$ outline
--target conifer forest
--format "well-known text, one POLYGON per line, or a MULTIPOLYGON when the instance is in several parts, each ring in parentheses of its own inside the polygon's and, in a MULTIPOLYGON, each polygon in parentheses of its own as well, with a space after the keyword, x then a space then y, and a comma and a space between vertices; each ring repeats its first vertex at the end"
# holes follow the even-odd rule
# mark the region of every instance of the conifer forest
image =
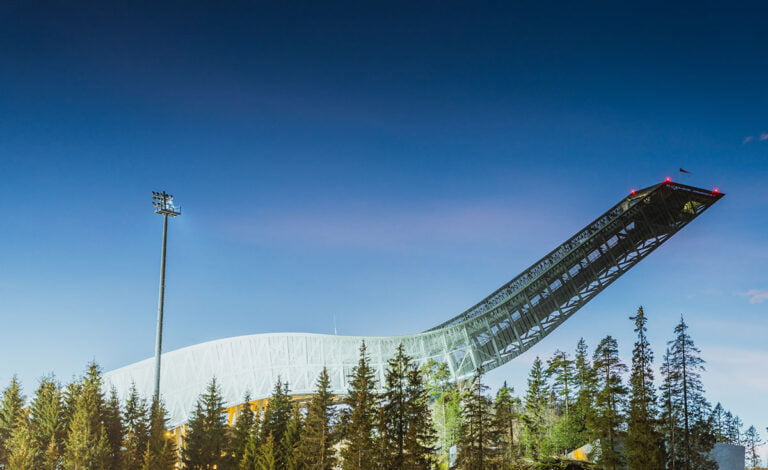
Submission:
POLYGON ((200 395, 188 423, 180 429, 168 429, 163 402, 153 402, 133 391, 123 403, 114 391, 104 391, 100 366, 89 363, 82 377, 63 385, 52 376, 43 378, 28 397, 15 377, 4 389, 0 404, 0 468, 13 470, 161 470, 178 468, 191 470, 396 469, 574 469, 701 470, 718 468, 709 454, 717 442, 744 445, 748 469, 761 466, 758 449, 762 441, 757 429, 744 423, 720 403, 712 404, 706 397, 702 376, 704 361, 682 317, 659 357, 652 351, 646 335, 648 319, 641 306, 629 319, 636 335, 629 365, 621 361, 617 341, 609 335, 593 346, 580 339, 571 351, 557 351, 549 358, 536 358, 532 363, 525 390, 514 390, 505 384, 491 395, 479 369, 472 380, 459 384, 452 383, 446 364, 432 362, 418 366, 400 346, 389 360, 384 383, 377 383, 363 343, 358 361, 349 378, 349 393, 340 397, 331 393, 327 370, 319 374, 314 395, 299 401, 291 399, 290 384, 279 379, 265 407, 252 406, 248 395, 230 424, 215 376, 200 395))

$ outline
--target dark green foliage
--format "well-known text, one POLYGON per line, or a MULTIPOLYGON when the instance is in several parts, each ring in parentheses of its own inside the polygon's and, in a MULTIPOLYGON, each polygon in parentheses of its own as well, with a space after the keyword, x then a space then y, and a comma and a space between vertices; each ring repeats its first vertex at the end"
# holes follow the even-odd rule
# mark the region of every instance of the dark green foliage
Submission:
POLYGON ((630 470, 656 470, 664 467, 666 460, 664 449, 663 437, 659 429, 656 391, 654 386, 653 355, 646 333, 647 318, 641 306, 636 315, 629 318, 634 321, 637 340, 634 345, 630 381, 630 394, 625 445, 627 464, 630 470))
POLYGON ((521 426, 521 400, 513 396, 514 390, 505 384, 498 390, 493 405, 492 434, 497 453, 496 464, 499 468, 511 468, 514 463, 520 459, 522 453, 519 444, 518 430, 521 426))
POLYGON ((422 373, 425 378, 425 384, 431 405, 433 421, 436 429, 438 453, 438 464, 447 467, 449 460, 450 447, 456 445, 461 421, 461 394, 456 384, 450 380, 451 376, 448 366, 445 362, 439 363, 431 360, 422 367, 422 373))
POLYGON ((251 435, 254 430, 255 421, 256 417, 251 407, 251 398, 249 393, 246 393, 243 399, 243 403, 239 408, 234 427, 231 433, 231 438, 229 442, 230 448, 228 453, 233 465, 236 465, 243 460, 243 457, 251 435))
POLYGON ((143 463, 144 457, 144 453, 146 449, 149 437, 149 409, 148 411, 146 400, 139 396, 134 383, 130 389, 129 395, 126 401, 123 418, 124 431, 123 454, 123 462, 126 469, 135 469, 140 468, 143 463))
POLYGON ((380 434, 382 454, 380 458, 382 467, 394 469, 415 468, 425 468, 429 466, 434 453, 433 444, 435 440, 428 403, 428 396, 419 371, 410 357, 405 354, 403 346, 399 345, 393 358, 389 360, 385 376, 385 389, 382 396, 382 406, 380 434))
POLYGON ((122 466, 122 447, 124 439, 125 431, 122 420, 120 403, 116 391, 113 387, 109 398, 105 403, 102 420, 103 419, 104 428, 109 446, 109 465, 111 469, 120 469, 122 466))
POLYGON ((457 467, 464 470, 476 470, 491 469, 496 458, 496 452, 492 427, 492 402, 485 394, 487 387, 482 384, 482 372, 478 370, 470 385, 469 389, 463 398, 463 421, 460 428, 457 467))
POLYGON ((342 421, 342 439, 345 444, 341 451, 342 461, 343 470, 367 470, 375 467, 376 448, 374 444, 374 425, 378 416, 377 409, 377 397, 375 392, 376 384, 373 370, 366 352, 366 347, 363 342, 360 349, 360 357, 357 365, 352 372, 349 392, 344 402, 347 408, 343 410, 342 421))
POLYGON ((755 468, 761 466, 761 460, 759 452, 759 447, 762 443, 760 436, 754 426, 750 426, 747 430, 744 436, 744 443, 746 454, 745 458, 747 467, 755 468))
POLYGON ((620 436, 619 429, 623 421, 622 410, 627 390, 622 383, 621 374, 626 372, 627 368, 619 359, 617 342, 612 336, 608 336, 600 342, 595 351, 593 359, 596 381, 596 394, 593 414, 591 420, 591 431, 594 439, 599 441, 600 455, 597 462, 606 469, 615 470, 623 465, 624 458, 619 449, 620 436))
POLYGON ((715 443, 715 436, 710 416, 709 404, 705 398, 700 374, 704 369, 704 362, 699 356, 700 352, 687 332, 688 327, 682 319, 675 329, 675 339, 668 343, 669 348, 662 371, 664 376, 663 397, 665 404, 664 418, 669 452, 669 465, 686 470, 714 468, 715 464, 708 456, 715 443))
POLYGON ((261 428, 261 443, 267 442, 267 437, 272 436, 272 440, 274 447, 271 452, 275 460, 278 469, 284 469, 286 464, 288 456, 285 451, 280 449, 283 437, 290 423, 293 410, 289 394, 288 384, 282 382, 278 376, 278 379, 266 408, 261 428))
POLYGON ((167 426, 166 411, 162 403, 153 401, 150 412, 150 418, 149 435, 146 449, 144 455, 142 470, 174 470, 177 460, 177 450, 173 434, 167 431, 167 426))
POLYGON ((559 413, 567 415, 569 412, 571 404, 571 396, 573 391, 574 363, 564 351, 557 350, 547 364, 546 374, 550 382, 550 390, 555 397, 559 413))
POLYGON ((25 399, 22 394, 21 387, 17 377, 13 376, 9 385, 3 392, 0 402, 0 468, 8 462, 8 454, 7 443, 23 416, 23 408, 25 399))
POLYGON ((542 363, 539 357, 536 357, 532 366, 528 379, 528 386, 525 398, 524 433, 524 443, 526 456, 534 460, 538 460, 542 455, 545 446, 546 432, 545 420, 548 407, 548 389, 545 374, 542 363))
POLYGON ((222 414, 224 404, 215 377, 209 384, 205 392, 198 400, 193 413, 189 421, 182 458, 185 468, 191 470, 209 470, 213 469, 224 470, 229 462, 225 451, 228 446, 228 432, 225 418, 222 414))
POLYGON ((338 435, 335 429, 336 423, 336 412, 333 401, 333 396, 330 390, 330 378, 324 366, 318 379, 315 392, 312 396, 307 407, 307 414, 304 425, 304 432, 301 437, 298 450, 298 460, 305 468, 315 470, 330 470, 335 468, 337 460, 334 447, 338 441, 338 435))
POLYGON ((30 424, 26 415, 22 414, 18 419, 17 424, 14 428, 10 437, 7 442, 8 459, 7 470, 37 470, 36 463, 39 459, 40 452, 30 429, 30 424))
POLYGON ((66 470, 105 470, 110 469, 110 448, 103 422, 104 398, 103 400, 101 371, 95 363, 89 363, 86 373, 77 388, 78 392, 74 399, 71 419, 69 421, 67 434, 64 444, 64 451, 62 459, 62 467, 66 470))
POLYGON ((303 423, 303 418, 298 406, 292 406, 292 412, 289 416, 289 419, 284 432, 277 448, 278 454, 277 469, 294 470, 301 468, 297 449, 302 431, 303 423))
POLYGON ((36 461, 36 468, 47 470, 55 470, 58 466, 64 438, 66 433, 61 392, 60 388, 52 376, 41 380, 30 405, 30 429, 36 445, 39 450, 36 461))

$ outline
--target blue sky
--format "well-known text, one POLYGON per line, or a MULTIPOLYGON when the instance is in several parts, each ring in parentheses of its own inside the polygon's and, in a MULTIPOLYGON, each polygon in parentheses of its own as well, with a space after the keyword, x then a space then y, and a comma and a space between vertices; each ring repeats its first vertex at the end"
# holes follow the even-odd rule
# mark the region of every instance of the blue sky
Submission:
POLYGON ((659 355, 682 313, 709 367, 703 379, 711 397, 761 429, 766 427, 768 265, 768 115, 765 6, 755 3, 638 4, 592 3, 429 2, 343 3, 175 2, 114 7, 98 2, 3 2, 0 10, 0 194, 0 316, 0 384, 17 372, 30 393, 39 377, 52 371, 65 380, 94 358, 109 370, 152 355, 161 221, 151 210, 149 191, 166 189, 176 196, 185 213, 171 223, 165 349, 241 334, 287 331, 332 332, 334 314, 340 334, 395 334, 422 331, 466 309, 581 228, 634 188, 651 185, 684 168, 694 173, 683 182, 724 191, 728 196, 607 290, 534 349, 488 376, 494 386, 507 379, 520 390, 532 357, 572 347, 582 335, 593 347, 606 333, 616 336, 628 361, 633 336, 628 318, 641 303, 650 317, 650 335, 659 355))

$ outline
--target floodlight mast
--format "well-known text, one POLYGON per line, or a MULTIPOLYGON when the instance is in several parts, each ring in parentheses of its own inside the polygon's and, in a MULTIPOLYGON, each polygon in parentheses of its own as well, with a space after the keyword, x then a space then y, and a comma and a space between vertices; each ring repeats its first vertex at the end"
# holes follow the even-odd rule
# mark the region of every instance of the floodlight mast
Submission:
POLYGON ((155 213, 163 215, 163 235, 161 257, 161 265, 158 306, 155 357, 155 369, 154 392, 153 398, 156 403, 159 403, 160 395, 160 378, 161 362, 164 301, 166 257, 168 217, 175 217, 181 214, 180 209, 174 206, 173 201, 173 196, 164 192, 157 192, 153 191, 152 196, 155 213))

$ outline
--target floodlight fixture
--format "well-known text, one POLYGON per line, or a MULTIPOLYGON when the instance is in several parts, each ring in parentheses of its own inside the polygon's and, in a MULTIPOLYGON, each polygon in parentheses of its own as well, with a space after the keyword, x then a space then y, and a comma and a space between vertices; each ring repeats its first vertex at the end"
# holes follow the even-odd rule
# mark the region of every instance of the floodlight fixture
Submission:
POLYGON ((173 202, 173 196, 164 192, 166 191, 158 192, 152 191, 153 205, 155 208, 155 213, 173 217, 177 216, 181 214, 180 207, 176 207, 173 202))

